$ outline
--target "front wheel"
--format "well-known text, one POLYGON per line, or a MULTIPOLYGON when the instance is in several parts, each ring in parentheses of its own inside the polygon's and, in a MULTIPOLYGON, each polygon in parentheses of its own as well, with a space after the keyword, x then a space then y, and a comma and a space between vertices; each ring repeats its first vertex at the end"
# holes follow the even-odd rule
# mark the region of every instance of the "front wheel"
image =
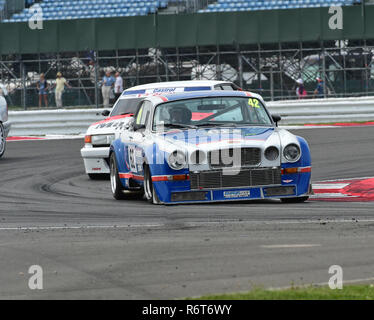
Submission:
POLYGON ((303 196, 305 197, 288 198, 283 198, 280 200, 284 203, 301 203, 306 201, 310 198, 307 196, 303 196))
POLYGON ((113 152, 110 157, 110 177, 111 189, 113 197, 117 200, 122 200, 126 198, 124 193, 123 192, 123 187, 120 180, 119 176, 118 171, 115 154, 113 152))
POLYGON ((150 170, 148 165, 147 164, 144 168, 144 193, 146 198, 148 202, 155 204, 160 204, 160 201, 158 197, 152 181, 152 178, 150 170))
POLYGON ((5 152, 6 146, 6 141, 5 130, 3 125, 0 121, 0 158, 2 157, 5 152))

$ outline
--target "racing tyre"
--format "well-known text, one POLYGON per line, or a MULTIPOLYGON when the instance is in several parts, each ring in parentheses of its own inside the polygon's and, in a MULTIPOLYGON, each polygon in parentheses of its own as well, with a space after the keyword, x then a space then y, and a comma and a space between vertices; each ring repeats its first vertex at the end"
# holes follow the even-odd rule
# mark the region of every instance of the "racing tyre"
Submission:
POLYGON ((110 180, 112 193, 113 197, 117 200, 121 200, 126 199, 126 197, 123 191, 124 191, 123 187, 119 178, 118 170, 116 162, 115 154, 113 152, 110 157, 110 180))
POLYGON ((144 168, 144 190, 145 198, 146 198, 148 202, 155 204, 160 204, 160 201, 155 190, 152 180, 152 178, 149 167, 147 164, 144 168))
POLYGON ((310 198, 307 196, 303 196, 305 197, 288 198, 283 198, 280 200, 284 203, 301 203, 306 201, 310 198))
POLYGON ((0 158, 2 157, 5 152, 6 147, 6 143, 5 130, 2 123, 0 121, 0 158))

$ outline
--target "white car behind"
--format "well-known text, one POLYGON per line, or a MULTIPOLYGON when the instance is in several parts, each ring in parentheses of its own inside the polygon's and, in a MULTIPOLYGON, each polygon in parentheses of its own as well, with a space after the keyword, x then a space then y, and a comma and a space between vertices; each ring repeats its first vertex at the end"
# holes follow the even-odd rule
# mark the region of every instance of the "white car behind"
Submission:
POLYGON ((109 150, 111 143, 114 139, 116 131, 127 129, 127 125, 133 114, 135 114, 141 101, 149 95, 154 95, 166 93, 171 93, 212 90, 240 90, 237 86, 230 82, 224 81, 197 80, 195 81, 183 81, 154 83, 136 86, 125 90, 121 96, 116 102, 111 111, 105 110, 102 115, 109 117, 101 121, 93 124, 88 129, 85 138, 85 145, 81 150, 81 154, 83 158, 86 172, 91 179, 99 179, 109 176, 110 171, 109 164, 109 150))
POLYGON ((0 158, 4 155, 6 147, 6 139, 9 133, 11 126, 10 122, 8 120, 8 107, 7 102, 3 95, 7 95, 6 89, 2 86, 0 84, 0 138, 0 158))

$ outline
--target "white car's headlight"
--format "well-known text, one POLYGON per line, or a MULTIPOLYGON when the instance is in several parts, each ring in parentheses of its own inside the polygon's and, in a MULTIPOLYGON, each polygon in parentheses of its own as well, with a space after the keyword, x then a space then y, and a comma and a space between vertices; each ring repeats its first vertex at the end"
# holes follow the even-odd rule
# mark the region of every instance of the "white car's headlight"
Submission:
POLYGON ((92 135, 91 139, 91 143, 93 146, 104 145, 102 146, 109 145, 114 141, 114 139, 115 135, 113 134, 111 135, 92 135))
POLYGON ((175 170, 180 170, 184 168, 186 164, 186 156, 184 152, 180 150, 176 150, 170 154, 168 158, 168 163, 171 168, 175 170))
POLYGON ((295 144, 290 144, 286 146, 283 151, 283 154, 286 160, 290 162, 296 162, 300 159, 301 153, 299 146, 295 144))

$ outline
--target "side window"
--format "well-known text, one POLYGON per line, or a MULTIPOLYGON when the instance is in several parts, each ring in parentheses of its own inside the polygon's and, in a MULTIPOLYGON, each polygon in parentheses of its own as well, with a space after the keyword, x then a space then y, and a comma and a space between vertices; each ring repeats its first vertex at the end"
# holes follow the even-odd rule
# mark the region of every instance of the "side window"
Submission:
POLYGON ((144 107, 144 103, 143 102, 139 109, 137 114, 135 123, 138 125, 141 124, 141 120, 143 112, 144 107))
POLYGON ((223 84, 217 85, 213 88, 216 90, 222 90, 229 91, 233 91, 235 90, 231 84, 227 83, 228 84, 223 84))
POLYGON ((136 125, 145 126, 146 126, 149 120, 152 108, 152 103, 148 101, 144 101, 139 109, 139 110, 136 117, 136 125))
POLYGON ((232 86, 229 84, 223 84, 222 87, 223 90, 229 91, 233 91, 234 90, 232 86))

